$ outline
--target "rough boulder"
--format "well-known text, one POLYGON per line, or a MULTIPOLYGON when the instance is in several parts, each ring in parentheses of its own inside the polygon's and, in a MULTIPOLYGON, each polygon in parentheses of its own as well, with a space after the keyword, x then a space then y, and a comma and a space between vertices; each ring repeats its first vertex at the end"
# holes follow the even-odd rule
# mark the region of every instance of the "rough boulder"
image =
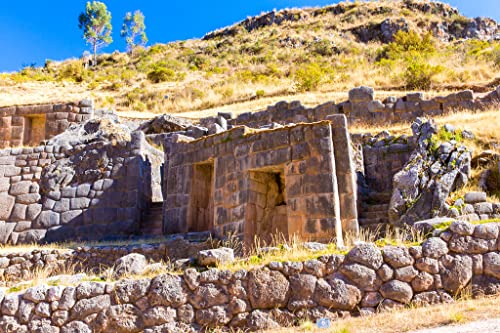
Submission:
POLYGON ((469 179, 471 166, 471 153, 466 147, 460 144, 459 136, 455 134, 455 130, 447 126, 439 130, 433 122, 418 118, 412 125, 412 130, 417 142, 417 146, 404 168, 393 177, 393 190, 389 210, 389 218, 392 224, 408 224, 412 225, 417 221, 428 219, 447 213, 446 200, 450 192, 465 185, 469 179))

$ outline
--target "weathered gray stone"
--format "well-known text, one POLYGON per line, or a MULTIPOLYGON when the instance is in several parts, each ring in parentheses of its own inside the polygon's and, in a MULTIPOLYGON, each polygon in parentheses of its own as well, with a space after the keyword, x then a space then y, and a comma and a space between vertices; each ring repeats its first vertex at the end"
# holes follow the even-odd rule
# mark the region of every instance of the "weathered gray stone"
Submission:
POLYGON ((417 261, 415 265, 417 269, 432 274, 438 274, 439 272, 439 261, 436 259, 431 258, 427 257, 425 257, 418 260, 417 261))
POLYGON ((493 223, 486 223, 488 224, 484 224, 476 225, 474 231, 473 236, 478 238, 487 239, 497 239, 497 238, 499 234, 499 229, 497 224, 493 223))
POLYGON ((92 298, 104 294, 106 285, 102 283, 96 282, 81 282, 76 288, 76 299, 80 300, 86 298, 92 298))
POLYGON ((269 309, 277 307, 286 307, 290 293, 289 287, 291 285, 282 273, 265 269, 259 269, 249 272, 248 289, 248 297, 253 308, 258 309, 269 309))
POLYGON ((361 301, 361 293, 359 289, 354 286, 347 284, 343 281, 338 279, 334 279, 328 282, 322 279, 318 279, 315 290, 314 299, 319 305, 329 308, 332 308, 340 310, 351 310, 361 301))
POLYGON ((187 297, 182 284, 181 277, 169 274, 163 274, 153 279, 149 290, 148 297, 150 304, 154 306, 158 305, 178 307, 186 303, 187 297))
POLYGON ((464 197, 465 203, 470 204, 474 204, 478 203, 485 202, 487 198, 487 196, 485 192, 467 192, 464 197))
POLYGON ((383 263, 383 258, 380 250, 373 244, 366 243, 364 244, 358 245, 351 250, 346 256, 346 261, 360 264, 365 266, 376 270, 380 268, 383 263))
POLYGON ((175 309, 168 307, 160 306, 158 307, 153 307, 147 310, 144 314, 144 323, 146 327, 161 325, 167 323, 173 322, 177 318, 177 313, 175 309))
POLYGON ((76 303, 71 310, 71 318, 73 319, 82 320, 89 315, 97 313, 110 307, 111 305, 111 300, 109 295, 102 295, 87 299, 82 299, 76 302, 76 303))
POLYGON ((151 282, 149 279, 142 279, 140 280, 122 280, 116 283, 113 289, 112 295, 117 303, 121 304, 126 303, 133 303, 140 299, 146 295, 151 282))
POLYGON ((189 298, 190 304, 196 309, 204 309, 209 308, 213 306, 219 305, 223 305, 228 304, 229 298, 226 292, 220 288, 213 284, 205 284, 198 287, 189 298))
POLYGON ((6 193, 0 193, 0 204, 1 202, 0 209, 0 221, 6 221, 8 220, 10 216, 15 203, 15 197, 11 196, 6 193))
POLYGON ((224 247, 222 248, 199 251, 197 258, 199 264, 203 266, 212 266, 218 264, 222 264, 229 263, 234 261, 234 253, 233 249, 224 247))
POLYGON ((92 333, 92 331, 89 327, 88 325, 81 321, 73 321, 61 327, 61 333, 92 333))
POLYGON ((340 273, 346 277, 352 282, 352 284, 357 286, 363 290, 372 290, 375 288, 375 284, 377 276, 374 270, 358 264, 349 264, 343 265, 340 269, 340 273))
POLYGON ((413 265, 414 261, 413 257, 410 254, 408 248, 405 247, 387 246, 382 249, 383 258, 385 262, 393 268, 398 268, 413 265))
POLYGON ((434 283, 434 279, 432 275, 426 272, 420 272, 411 282, 412 287, 415 293, 416 292, 421 292, 430 290, 434 283))
POLYGON ((396 280, 392 280, 382 285, 380 292, 384 298, 387 298, 399 302, 403 304, 408 304, 411 300, 413 296, 413 291, 410 285, 407 283, 396 280))
POLYGON ((472 224, 468 222, 460 221, 454 221, 450 226, 450 230, 455 233, 459 235, 466 236, 471 236, 474 232, 475 226, 472 224))
POLYGON ((484 272, 487 276, 488 275, 497 279, 500 279, 500 254, 496 252, 491 252, 483 255, 483 260, 484 272))
POLYGON ((437 237, 432 237, 427 240, 422 244, 422 248, 423 254, 424 256, 432 258, 437 259, 444 255, 448 253, 448 249, 447 245, 444 241, 437 237))
POLYGON ((131 275, 135 275, 140 274, 144 272, 148 263, 147 259, 144 255, 136 253, 132 253, 127 255, 116 260, 114 267, 114 276, 117 277, 131 275))
POLYGON ((203 326, 208 327, 216 327, 224 325, 229 323, 231 319, 227 312, 225 308, 221 306, 215 306, 208 309, 200 310, 196 311, 195 317, 197 323, 203 326))
POLYGON ((469 256, 451 255, 444 255, 440 260, 442 267, 440 270, 440 274, 443 286, 444 289, 453 294, 455 294, 464 288, 470 281, 472 277, 472 260, 469 256))

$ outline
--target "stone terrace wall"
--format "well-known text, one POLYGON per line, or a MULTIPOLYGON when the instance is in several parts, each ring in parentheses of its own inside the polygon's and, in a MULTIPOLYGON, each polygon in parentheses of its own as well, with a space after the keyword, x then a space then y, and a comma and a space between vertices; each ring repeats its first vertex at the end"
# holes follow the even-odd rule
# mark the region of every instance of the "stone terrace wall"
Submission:
POLYGON ((115 284, 85 282, 75 287, 50 286, 42 285, 30 288, 24 292, 1 295, 0 329, 6 332, 24 332, 38 330, 68 332, 194 332, 206 327, 218 327, 247 328, 253 331, 292 325, 303 319, 329 318, 334 320, 345 315, 369 315, 377 311, 398 308, 411 304, 425 305, 453 301, 453 296, 471 283, 474 296, 500 292, 500 246, 498 225, 494 224, 478 225, 456 222, 441 237, 429 238, 422 246, 377 248, 372 244, 360 244, 345 255, 329 255, 303 262, 273 262, 264 267, 234 272, 212 269, 200 273, 193 269, 186 270, 183 275, 164 274, 151 279, 123 280, 115 284))
POLYGON ((38 146, 43 140, 47 140, 63 132, 73 123, 78 123, 90 119, 93 111, 92 106, 92 101, 85 100, 78 103, 56 104, 30 105, 0 107, 0 149, 8 147, 27 146, 38 146))
POLYGON ((345 132, 343 136, 339 134, 338 142, 333 139, 330 122, 300 125, 267 131, 249 132, 245 127, 239 127, 223 133, 191 142, 181 137, 176 141, 165 141, 165 184, 164 225, 166 233, 212 230, 219 236, 232 232, 244 237, 246 241, 252 242, 255 235, 265 239, 277 231, 287 236, 297 234, 305 239, 328 240, 341 234, 340 218, 344 220, 346 227, 350 224, 357 226, 355 205, 356 199, 352 195, 354 183, 352 166, 350 160, 348 138, 345 127, 345 120, 342 116, 343 123, 335 130, 339 133, 345 132), (350 184, 351 188, 343 187, 340 203, 337 180, 343 176, 343 184, 350 184), (340 207, 347 211, 343 216, 340 207))
POLYGON ((141 219, 141 214, 151 200, 151 165, 148 161, 148 146, 142 132, 134 132, 131 142, 114 144, 98 142, 69 149, 56 146, 43 146, 32 148, 8 148, 0 151, 0 244, 30 243, 40 241, 98 240, 132 235, 138 231, 141 219))
MULTIPOLYGON (((338 104, 331 102, 326 103, 313 108, 305 108, 299 101, 289 102, 280 102, 273 106, 269 106, 266 110, 258 112, 249 112, 241 114, 233 119, 228 119, 228 125, 243 125, 254 128, 262 127, 274 122, 281 124, 323 121, 328 115, 340 113, 345 114, 350 124, 358 122, 397 122, 411 120, 421 116, 436 116, 459 110, 481 110, 500 105, 500 87, 486 95, 478 98, 469 90, 463 91, 446 96, 429 99, 424 99, 423 93, 412 93, 400 98, 390 97, 382 102, 374 99, 374 92, 372 88, 366 87, 354 88, 349 93, 349 100, 338 104)), ((214 122, 214 118, 205 118, 200 121, 202 125, 214 122)))
POLYGON ((118 259, 131 253, 138 253, 144 255, 149 262, 158 263, 174 262, 175 260, 195 257, 198 252, 213 247, 209 241, 193 241, 180 237, 176 237, 157 244, 145 244, 114 246, 91 246, 79 247, 73 250, 69 249, 46 249, 24 252, 0 253, 0 285, 10 286, 21 281, 31 280, 37 271, 44 271, 49 275, 58 274, 68 268, 73 268, 76 272, 93 272, 98 273, 105 268, 112 267, 118 259))

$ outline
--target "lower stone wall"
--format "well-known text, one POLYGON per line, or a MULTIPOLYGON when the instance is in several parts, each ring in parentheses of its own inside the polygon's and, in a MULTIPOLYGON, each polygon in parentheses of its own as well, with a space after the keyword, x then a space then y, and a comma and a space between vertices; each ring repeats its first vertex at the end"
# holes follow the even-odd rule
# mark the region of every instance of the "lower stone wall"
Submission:
POLYGON ((166 263, 181 259, 194 258, 198 252, 212 247, 212 243, 208 241, 198 241, 194 242, 182 237, 176 237, 163 243, 114 246, 87 246, 74 249, 46 249, 24 252, 0 253, 0 286, 10 286, 19 282, 29 280, 41 272, 47 275, 53 275, 73 269, 75 273, 89 272, 98 273, 107 268, 111 268, 118 259, 131 253, 143 254, 150 263, 166 263))
POLYGON ((0 329, 6 332, 23 332, 38 330, 68 332, 197 332, 206 327, 218 327, 247 328, 252 331, 293 325, 301 319, 315 320, 319 318, 337 319, 346 315, 369 315, 378 311, 403 307, 412 304, 420 305, 453 302, 453 297, 469 285, 475 295, 498 292, 500 288, 500 249, 499 228, 497 224, 474 225, 456 221, 447 232, 427 240, 421 246, 403 247, 387 246, 381 249, 372 244, 360 244, 345 255, 329 255, 302 262, 273 262, 264 267, 233 272, 211 269, 200 273, 193 269, 185 270, 183 275, 163 274, 151 279, 123 280, 116 283, 85 282, 75 287, 40 285, 19 293, 2 294, 0 329))

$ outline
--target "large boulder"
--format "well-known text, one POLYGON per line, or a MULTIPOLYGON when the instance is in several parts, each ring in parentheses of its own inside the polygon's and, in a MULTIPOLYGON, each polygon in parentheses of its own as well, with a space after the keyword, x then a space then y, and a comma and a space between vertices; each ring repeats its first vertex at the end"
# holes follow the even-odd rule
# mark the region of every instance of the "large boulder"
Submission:
POLYGON ((451 192, 465 185, 470 177, 471 163, 471 153, 466 147, 458 143, 459 137, 454 130, 450 132, 450 127, 445 126, 440 131, 433 122, 422 118, 418 118, 412 125, 412 129, 417 145, 405 167, 393 177, 393 193, 390 201, 389 216, 391 223, 396 225, 405 224, 413 225, 417 221, 429 219, 447 213, 446 200, 451 192))
POLYGON ((142 274, 145 270, 148 264, 148 262, 145 256, 141 254, 136 253, 132 253, 127 255, 116 260, 114 267, 114 273, 115 277, 119 277, 129 275, 135 275, 142 274))

